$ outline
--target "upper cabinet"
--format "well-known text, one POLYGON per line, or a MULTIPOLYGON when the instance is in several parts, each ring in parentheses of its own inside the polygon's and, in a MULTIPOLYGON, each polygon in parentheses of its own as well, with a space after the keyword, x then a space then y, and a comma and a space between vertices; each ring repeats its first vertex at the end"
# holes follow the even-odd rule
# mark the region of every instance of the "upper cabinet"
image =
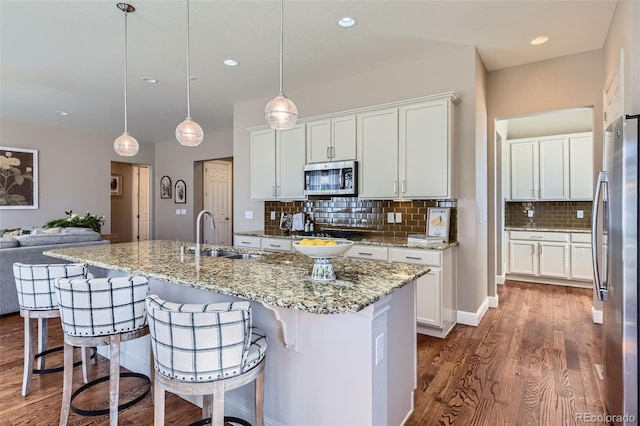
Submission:
POLYGON ((304 193, 304 175, 303 170, 305 162, 305 124, 299 124, 291 129, 283 131, 276 131, 272 129, 255 130, 251 132, 251 200, 306 200, 304 193))
POLYGON ((454 108, 459 99, 452 93, 415 102, 409 102, 395 107, 371 110, 357 115, 357 149, 359 164, 359 197, 374 199, 424 199, 455 198, 453 180, 453 172, 454 108))
POLYGON ((575 134, 513 140, 509 141, 509 152, 510 200, 514 201, 537 200, 592 200, 593 153, 592 133, 587 133, 575 134))
POLYGON ((307 129, 306 144, 307 142, 307 163, 313 163, 333 161, 356 160, 356 116, 352 114, 348 115, 331 118, 310 121, 306 123, 307 129))

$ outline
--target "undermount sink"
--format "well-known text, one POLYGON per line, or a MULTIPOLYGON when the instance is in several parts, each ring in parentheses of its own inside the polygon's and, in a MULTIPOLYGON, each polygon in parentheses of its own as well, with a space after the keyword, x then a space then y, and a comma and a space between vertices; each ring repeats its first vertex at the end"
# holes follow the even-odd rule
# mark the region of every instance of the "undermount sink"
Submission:
POLYGON ((259 258, 262 256, 255 254, 243 253, 239 253, 234 251, 220 250, 214 250, 206 249, 201 251, 201 255, 211 257, 219 257, 229 259, 248 259, 259 258))

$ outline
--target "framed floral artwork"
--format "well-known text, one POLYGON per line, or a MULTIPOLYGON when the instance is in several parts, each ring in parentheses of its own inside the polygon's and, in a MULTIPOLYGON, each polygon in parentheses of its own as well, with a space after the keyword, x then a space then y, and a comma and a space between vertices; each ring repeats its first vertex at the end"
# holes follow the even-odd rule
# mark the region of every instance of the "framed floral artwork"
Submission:
POLYGON ((161 178, 160 187, 160 195, 161 199, 171 199, 172 197, 172 184, 171 180, 169 176, 164 176, 161 178))
POLYGON ((110 180, 110 186, 111 196, 122 196, 122 175, 116 174, 112 174, 110 180))
POLYGON ((18 148, 0 146, 0 209, 38 209, 38 150, 18 148))
POLYGON ((178 204, 186 204, 186 185, 184 181, 182 180, 177 180, 175 186, 174 197, 174 202, 178 204))

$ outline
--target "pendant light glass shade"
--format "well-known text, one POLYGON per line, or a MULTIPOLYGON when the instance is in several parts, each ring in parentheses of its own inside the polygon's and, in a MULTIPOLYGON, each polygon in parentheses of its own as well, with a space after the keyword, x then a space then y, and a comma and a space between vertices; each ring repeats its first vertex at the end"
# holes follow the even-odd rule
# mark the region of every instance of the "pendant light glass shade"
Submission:
POLYGON ((283 0, 281 0, 280 19, 281 23, 280 34, 280 88, 278 96, 274 98, 266 105, 264 113, 267 122, 271 128, 278 130, 286 130, 291 128, 296 124, 298 117, 298 111, 296 105, 284 94, 283 87, 283 0))
POLYGON ((117 7, 124 12, 124 130, 123 134, 114 140, 114 149, 116 153, 122 156, 132 156, 136 155, 139 149, 139 145, 136 139, 129 134, 127 128, 127 46, 127 14, 135 11, 134 7, 126 3, 117 3, 117 7))
POLYGON ((204 135, 202 127, 191 119, 190 108, 190 82, 191 78, 190 71, 190 52, 189 31, 190 27, 189 22, 189 0, 187 0, 187 47, 186 45, 187 57, 187 116, 185 120, 178 125, 175 132, 176 138, 181 145, 188 146, 197 146, 203 141, 204 135))
POLYGON ((193 121, 188 116, 183 122, 178 125, 175 132, 177 140, 184 146, 196 146, 200 144, 203 140, 204 136, 203 130, 200 125, 193 121))

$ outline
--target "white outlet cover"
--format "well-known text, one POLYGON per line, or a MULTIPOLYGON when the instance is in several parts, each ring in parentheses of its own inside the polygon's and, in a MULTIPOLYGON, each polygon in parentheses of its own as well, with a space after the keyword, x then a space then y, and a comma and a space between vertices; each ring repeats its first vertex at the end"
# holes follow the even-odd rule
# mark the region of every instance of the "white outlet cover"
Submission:
POLYGON ((180 209, 176 209, 176 215, 180 215, 180 209))
POLYGON ((527 216, 531 218, 532 217, 534 217, 534 211, 532 210, 528 210, 527 212, 527 216))
POLYGON ((186 209, 181 209, 181 213, 182 215, 186 215, 187 214, 186 209))
POLYGON ((393 212, 388 212, 387 215, 387 223, 395 223, 395 216, 393 212))
POLYGON ((244 214, 244 218, 247 219, 253 219, 253 211, 245 211, 244 214))
POLYGON ((270 214, 270 218, 271 220, 275 220, 276 218, 276 213, 275 211, 271 211, 270 214))
POLYGON ((380 333, 382 334, 378 335, 375 341, 375 364, 377 365, 384 360, 384 355, 385 357, 384 350, 385 343, 384 340, 384 333, 380 333))
POLYGON ((402 213, 395 213, 395 223, 402 223, 402 213))
POLYGON ((584 218, 584 211, 582 210, 577 210, 577 218, 582 219, 584 218))

